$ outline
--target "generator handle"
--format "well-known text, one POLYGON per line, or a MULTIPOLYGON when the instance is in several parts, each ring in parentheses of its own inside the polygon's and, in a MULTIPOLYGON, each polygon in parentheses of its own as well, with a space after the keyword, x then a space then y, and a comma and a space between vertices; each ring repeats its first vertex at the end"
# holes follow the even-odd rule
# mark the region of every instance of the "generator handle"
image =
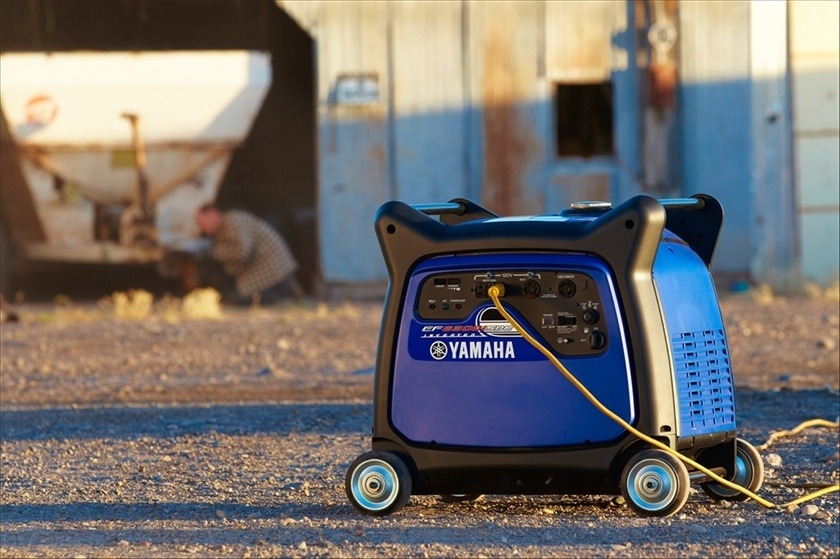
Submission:
POLYGON ((680 210, 703 210, 705 207, 705 200, 701 198, 671 198, 669 199, 660 199, 659 201, 667 211, 680 210))
POLYGON ((464 213, 467 207, 462 203, 450 202, 448 203, 439 203, 417 204, 410 205, 412 208, 427 215, 432 215, 455 214, 460 215, 464 213))

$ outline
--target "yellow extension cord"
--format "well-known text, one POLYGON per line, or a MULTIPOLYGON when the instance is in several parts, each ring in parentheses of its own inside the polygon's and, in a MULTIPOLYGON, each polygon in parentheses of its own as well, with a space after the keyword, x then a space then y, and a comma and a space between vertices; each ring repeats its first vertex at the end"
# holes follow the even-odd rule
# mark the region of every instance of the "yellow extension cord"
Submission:
MULTIPOLYGON (((729 488, 740 492, 767 508, 781 508, 798 505, 835 491, 840 491, 840 484, 835 484, 780 505, 775 504, 761 497, 749 490, 721 477, 695 461, 683 455, 657 440, 636 429, 604 405, 557 359, 552 352, 532 336, 506 311, 501 303, 500 299, 504 294, 504 285, 495 284, 486 291, 496 308, 502 315, 524 338, 550 361, 578 391, 582 393, 596 408, 626 430, 640 439, 668 453, 690 466, 705 474, 707 478, 729 488)), ((839 427, 838 423, 818 419, 806 422, 792 430, 776 433, 760 449, 765 449, 776 438, 797 433, 803 429, 812 426, 839 427)))
POLYGON ((775 441, 781 438, 795 435, 807 428, 814 427, 820 427, 837 428, 840 424, 823 419, 812 419, 804 422, 790 430, 782 430, 771 433, 767 441, 761 445, 756 447, 757 450, 765 450, 775 441))

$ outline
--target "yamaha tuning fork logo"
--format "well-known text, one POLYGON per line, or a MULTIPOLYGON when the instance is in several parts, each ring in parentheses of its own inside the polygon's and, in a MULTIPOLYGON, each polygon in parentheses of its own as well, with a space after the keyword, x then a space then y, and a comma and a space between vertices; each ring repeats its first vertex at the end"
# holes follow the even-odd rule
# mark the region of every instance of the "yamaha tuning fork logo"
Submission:
POLYGON ((430 345, 430 353, 432 357, 436 360, 441 360, 445 358, 448 354, 448 350, 445 343, 440 341, 437 341, 430 345))

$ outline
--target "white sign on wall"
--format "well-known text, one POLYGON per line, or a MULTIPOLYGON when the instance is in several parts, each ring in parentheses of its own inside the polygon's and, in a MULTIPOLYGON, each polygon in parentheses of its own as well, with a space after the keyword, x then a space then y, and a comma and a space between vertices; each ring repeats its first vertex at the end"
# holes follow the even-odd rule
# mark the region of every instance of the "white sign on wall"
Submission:
POLYGON ((377 103, 381 101, 380 91, 377 73, 354 73, 352 74, 339 74, 336 81, 335 92, 335 100, 337 104, 354 105, 377 103))

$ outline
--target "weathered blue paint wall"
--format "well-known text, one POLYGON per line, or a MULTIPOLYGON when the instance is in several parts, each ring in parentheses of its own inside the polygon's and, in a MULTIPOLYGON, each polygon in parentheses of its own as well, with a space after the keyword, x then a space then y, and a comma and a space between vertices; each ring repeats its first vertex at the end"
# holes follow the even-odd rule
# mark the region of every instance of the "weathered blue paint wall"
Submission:
POLYGON ((753 251, 751 236, 752 202, 750 194, 751 174, 751 126, 752 98, 750 80, 750 11, 748 1, 684 3, 680 4, 680 77, 678 126, 682 159, 683 194, 706 193, 716 196, 724 206, 725 218, 713 265, 719 271, 747 277, 753 251))
MULTIPOLYGON (((639 25, 634 3, 591 2, 583 3, 525 1, 484 3, 468 2, 335 3, 287 2, 318 42, 319 122, 319 207, 323 278, 329 283, 381 282, 386 276, 371 227, 375 210, 385 200, 397 198, 410 203, 440 201, 465 195, 503 214, 555 212, 577 199, 606 198, 618 203, 638 193, 660 194, 646 185, 647 164, 642 144, 647 135, 645 73, 651 57, 639 25), (553 91, 555 83, 597 83, 610 80, 614 93, 614 154, 589 158, 556 157, 553 91), (329 97, 341 72, 368 72, 377 75, 381 99, 363 107, 343 107, 329 97)), ((800 226, 811 236, 828 229, 817 218, 796 216, 792 168, 790 79, 784 39, 787 22, 785 4, 734 0, 727 2, 685 2, 679 4, 678 51, 679 86, 675 113, 676 143, 668 174, 673 181, 660 191, 666 195, 712 194, 722 201, 726 216, 713 267, 722 278, 759 280, 798 272, 800 226)))
POLYGON ((339 123, 332 121, 322 122, 318 128, 319 162, 319 231, 321 242, 321 269, 327 281, 371 281, 383 277, 384 267, 372 228, 374 210, 384 201, 393 197, 389 186, 388 173, 387 126, 381 119, 361 119, 354 121, 346 119, 339 123))
POLYGON ((725 219, 714 262, 716 269, 729 272, 747 272, 752 252, 751 238, 750 159, 751 135, 750 131, 751 93, 749 81, 745 79, 721 83, 708 83, 685 85, 680 88, 681 98, 680 128, 683 159, 683 190, 686 194, 707 193, 719 199, 724 207, 725 219))
POLYGON ((625 29, 632 3, 597 2, 568 4, 524 1, 516 2, 282 3, 316 39, 318 68, 319 229, 322 251, 322 276, 327 283, 377 282, 387 278, 371 226, 378 205, 394 197, 409 203, 443 201, 465 195, 502 214, 557 212, 570 202, 597 191, 606 199, 632 194, 638 156, 638 116, 633 112, 638 100, 638 71, 626 61, 634 59, 633 34, 625 29), (555 82, 580 83, 610 79, 614 57, 621 63, 613 77, 618 109, 616 148, 621 165, 600 159, 558 159, 555 155, 553 88, 555 82), (363 104, 341 103, 335 94, 338 75, 357 73, 375 76, 379 93, 363 104), (557 26, 570 29, 576 35, 557 34, 557 26), (594 33, 581 33, 588 23, 594 33))

